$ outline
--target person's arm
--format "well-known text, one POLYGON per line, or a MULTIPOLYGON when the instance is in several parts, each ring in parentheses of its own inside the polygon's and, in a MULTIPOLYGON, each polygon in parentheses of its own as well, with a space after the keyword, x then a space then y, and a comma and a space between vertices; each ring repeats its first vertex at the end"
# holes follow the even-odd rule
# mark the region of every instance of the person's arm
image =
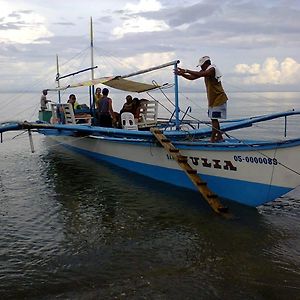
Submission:
POLYGON ((111 116, 113 120, 115 120, 115 116, 112 106, 112 99, 109 99, 109 111, 111 116))
POLYGON ((186 72, 189 70, 181 68, 176 68, 174 72, 179 76, 181 76, 185 78, 186 79, 190 80, 194 80, 199 78, 201 77, 197 74, 193 74, 186 72))
POLYGON ((176 74, 185 78, 189 80, 194 80, 203 77, 207 77, 214 76, 215 72, 215 70, 213 67, 206 70, 195 71, 187 69, 177 68, 177 71, 175 71, 176 74))
POLYGON ((187 69, 185 71, 186 74, 189 74, 193 76, 197 76, 197 78, 204 77, 209 77, 213 76, 214 78, 215 74, 215 68, 213 67, 210 68, 205 70, 195 71, 194 71, 187 69))

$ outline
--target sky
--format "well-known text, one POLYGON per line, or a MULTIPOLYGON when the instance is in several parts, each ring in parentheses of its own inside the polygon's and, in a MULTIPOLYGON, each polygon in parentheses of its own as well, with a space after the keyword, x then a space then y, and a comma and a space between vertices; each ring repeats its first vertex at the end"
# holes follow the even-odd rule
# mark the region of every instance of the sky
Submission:
MULTIPOLYGON (((95 71, 95 76, 121 75, 179 59, 181 67, 196 70, 199 58, 205 55, 209 55, 213 64, 218 67, 223 75, 222 80, 225 90, 243 92, 252 91, 300 91, 300 0, 201 0, 128 0, 100 1, 54 0, 50 1, 34 0, 14 0, 4 1, 0 0, 0 60, 1 64, 0 81, 0 92, 15 91, 39 91, 43 88, 55 87, 56 63, 56 55, 58 55, 60 74, 68 74, 90 66, 90 40, 89 29, 91 16, 93 21, 95 63, 98 67, 95 71)), ((161 73, 149 74, 147 80, 156 80, 160 83, 172 80, 173 76, 172 69, 161 73)), ((203 83, 192 84, 180 78, 180 87, 184 89, 203 90, 203 83)), ((72 77, 73 83, 82 79, 72 77)))

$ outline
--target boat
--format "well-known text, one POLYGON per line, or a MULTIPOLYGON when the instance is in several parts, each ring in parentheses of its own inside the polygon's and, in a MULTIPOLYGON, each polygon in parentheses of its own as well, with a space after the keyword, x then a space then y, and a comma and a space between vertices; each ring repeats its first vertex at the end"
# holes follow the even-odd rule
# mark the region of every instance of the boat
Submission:
MULTIPOLYGON (((51 110, 47 111, 47 117, 44 112, 40 112, 40 120, 36 122, 9 122, 0 125, 1 140, 3 132, 18 130, 28 130, 31 142, 32 152, 33 146, 31 131, 35 130, 71 150, 101 162, 102 161, 167 184, 200 192, 209 205, 217 212, 223 214, 227 214, 228 208, 221 203, 220 199, 225 199, 249 206, 256 207, 272 201, 294 189, 300 184, 300 137, 291 139, 284 138, 276 141, 272 141, 257 139, 240 139, 234 138, 228 133, 240 129, 250 127, 254 124, 281 118, 285 120, 291 116, 300 116, 300 111, 294 110, 221 122, 221 132, 226 135, 225 141, 218 143, 210 143, 211 128, 207 122, 196 121, 188 118, 188 111, 181 112, 179 106, 178 79, 174 73, 174 110, 169 119, 160 120, 157 114, 157 104, 155 100, 145 102, 140 111, 142 118, 138 123, 133 118, 130 125, 125 119, 122 128, 107 128, 96 126, 91 123, 94 114, 92 101, 88 112, 90 116, 84 124, 78 123, 79 117, 69 104, 56 103, 51 105, 51 110), (57 113, 60 106, 65 122, 57 122, 57 113)), ((129 74, 98 78, 61 87, 58 81, 58 87, 47 90, 58 91, 81 86, 88 87, 92 91, 94 86, 99 84, 126 91, 138 92, 161 89, 162 85, 154 83, 148 84, 130 80, 127 78, 156 70, 167 68, 173 73, 180 62, 177 60, 129 74)))
MULTIPOLYGON (((227 137, 223 143, 211 143, 208 138, 211 132, 210 128, 183 129, 176 127, 176 123, 172 119, 167 123, 157 123, 148 131, 98 127, 86 124, 53 124, 45 122, 33 122, 5 123, 0 126, 0 133, 15 130, 36 130, 67 148, 99 161, 103 161, 156 180, 183 188, 197 191, 197 184, 187 176, 186 165, 191 166, 203 183, 207 185, 211 191, 219 197, 254 207, 270 202, 290 191, 300 184, 300 162, 299 158, 300 144, 300 138, 292 139, 284 139, 275 141, 231 139, 227 137), (163 138, 157 139, 154 129, 159 131, 163 138), (184 169, 180 164, 180 159, 185 158, 184 169), (169 148, 163 147, 165 142, 169 148)), ((224 134, 241 128, 250 127, 254 124, 277 118, 286 118, 293 115, 300 115, 300 111, 288 111, 280 113, 258 116, 221 123, 221 129, 224 134)), ((183 124, 189 124, 187 120, 183 124)))
MULTIPOLYGON (((202 138, 210 136, 210 130, 193 130, 181 132, 177 130, 162 130, 164 134, 188 161, 203 181, 207 183, 211 190, 220 197, 243 204, 255 207, 274 200, 288 192, 300 184, 300 162, 299 158, 300 148, 300 139, 284 140, 278 142, 238 140, 225 139, 223 143, 212 143, 202 138)), ((141 175, 183 188, 198 190, 193 183, 178 164, 166 150, 159 144, 151 131, 147 132, 122 129, 102 129, 96 130, 91 126, 69 125, 70 130, 60 130, 56 128, 52 130, 43 129, 39 132, 50 136, 59 143, 72 150, 100 161, 105 161, 141 175)), ((227 132, 232 128, 247 126, 263 119, 269 120, 275 117, 285 117, 289 115, 299 115, 300 111, 293 111, 237 121, 227 125, 227 129, 221 127, 222 132, 227 132)))

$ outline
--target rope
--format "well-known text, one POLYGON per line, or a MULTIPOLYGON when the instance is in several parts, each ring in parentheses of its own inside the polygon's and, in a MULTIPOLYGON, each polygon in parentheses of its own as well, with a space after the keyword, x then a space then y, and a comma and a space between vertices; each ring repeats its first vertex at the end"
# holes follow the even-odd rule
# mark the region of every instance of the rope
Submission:
MULTIPOLYGON (((271 178, 270 176, 270 181, 267 195, 269 195, 271 190, 271 187, 273 179, 275 169, 275 165, 273 163, 271 178)), ((276 156, 277 148, 275 148, 274 153, 273 160, 276 156)))
MULTIPOLYGON (((244 145, 248 146, 249 148, 253 149, 254 147, 253 145, 249 144, 242 140, 232 135, 230 135, 226 132, 222 132, 222 131, 215 128, 212 125, 198 119, 187 113, 186 115, 193 119, 194 120, 211 128, 217 130, 226 136, 230 139, 233 139, 244 145)), ((281 161, 277 161, 278 164, 290 171, 300 176, 300 172, 297 171, 280 162, 281 161)), ((254 151, 265 157, 269 159, 272 159, 276 157, 270 157, 267 155, 256 149, 254 149, 254 151)), ((147 93, 153 100, 157 102, 169 112, 171 113, 173 113, 169 110, 162 104, 151 95, 147 92, 147 93)), ((159 88, 164 96, 171 102, 174 107, 176 107, 175 106, 163 91, 159 88)), ((274 170, 273 169, 271 181, 272 183, 273 178, 273 174, 274 170)), ((278 148, 276 148, 275 150, 275 154, 276 152, 278 148)))
MULTIPOLYGON (((194 117, 188 113, 186 113, 187 116, 196 121, 220 132, 226 136, 230 139, 233 139, 244 145, 248 146, 249 148, 253 149, 254 147, 253 145, 249 144, 244 141, 240 139, 239 139, 233 135, 231 135, 226 132, 222 132, 222 130, 217 130, 219 129, 215 128, 210 124, 204 121, 202 121, 194 117)), ((297 171, 280 162, 281 161, 277 161, 278 164, 290 171, 300 176, 300 172, 297 171)), ((267 155, 256 149, 254 149, 254 151, 265 157, 269 159, 273 159, 274 157, 272 158, 267 155)), ((163 91, 161 91, 166 98, 170 101, 169 99, 163 91)), ((150 95, 149 96, 151 97, 161 105, 164 106, 156 100, 150 95)), ((172 104, 174 107, 176 106, 172 103, 172 104)), ((278 148, 274 149, 277 151, 278 148)))

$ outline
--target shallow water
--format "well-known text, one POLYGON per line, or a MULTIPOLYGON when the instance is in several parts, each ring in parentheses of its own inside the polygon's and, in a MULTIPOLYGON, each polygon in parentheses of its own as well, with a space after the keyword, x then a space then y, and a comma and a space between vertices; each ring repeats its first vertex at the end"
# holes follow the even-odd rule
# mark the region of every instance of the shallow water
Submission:
POLYGON ((44 137, 34 134, 35 154, 30 154, 27 136, 21 136, 16 140, 10 140, 1 145, 1 169, 0 178, 1 200, 0 235, 1 253, 0 290, 3 299, 184 299, 298 299, 300 294, 300 233, 299 229, 300 203, 300 191, 295 191, 269 205, 254 209, 230 203, 230 208, 238 218, 230 222, 214 215, 197 193, 182 190, 144 178, 105 164, 96 163, 79 155, 71 153, 47 141, 44 137))
MULTIPOLYGON (((80 155, 72 153, 52 143, 42 136, 34 134, 35 153, 31 154, 27 134, 11 139, 18 133, 5 133, 4 143, 0 145, 0 201, 1 205, 0 226, 0 299, 300 299, 300 188, 267 205, 255 209, 227 202, 237 219, 229 221, 216 216, 197 193, 175 188, 128 172, 106 164, 97 163, 80 155)), ((296 133, 298 124, 296 119, 290 131, 296 133)), ((275 105, 273 111, 279 111, 275 105)))

